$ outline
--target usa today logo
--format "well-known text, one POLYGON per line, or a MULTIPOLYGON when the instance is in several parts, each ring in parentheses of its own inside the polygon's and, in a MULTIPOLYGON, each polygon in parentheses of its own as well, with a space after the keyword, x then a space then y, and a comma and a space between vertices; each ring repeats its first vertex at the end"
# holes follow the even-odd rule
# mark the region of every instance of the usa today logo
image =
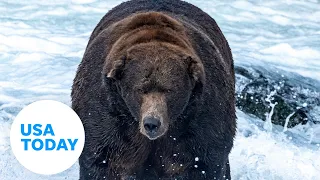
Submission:
POLYGON ((73 110, 65 104, 56 101, 48 100, 41 100, 33 103, 24 108, 16 117, 11 127, 10 137, 11 147, 16 159, 26 168, 35 173, 47 175, 56 174, 61 172, 71 167, 78 159, 83 149, 85 138, 84 129, 81 120, 73 110))

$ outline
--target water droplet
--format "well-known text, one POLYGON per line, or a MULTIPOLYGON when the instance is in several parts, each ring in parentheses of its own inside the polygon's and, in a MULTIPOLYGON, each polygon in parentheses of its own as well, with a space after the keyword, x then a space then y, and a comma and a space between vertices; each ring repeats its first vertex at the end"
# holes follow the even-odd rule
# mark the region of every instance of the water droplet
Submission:
POLYGON ((194 165, 195 168, 198 168, 198 165, 194 165))
POLYGON ((204 173, 205 175, 205 171, 201 171, 203 175, 204 173))
POLYGON ((195 161, 199 161, 199 157, 197 157, 196 156, 195 161))

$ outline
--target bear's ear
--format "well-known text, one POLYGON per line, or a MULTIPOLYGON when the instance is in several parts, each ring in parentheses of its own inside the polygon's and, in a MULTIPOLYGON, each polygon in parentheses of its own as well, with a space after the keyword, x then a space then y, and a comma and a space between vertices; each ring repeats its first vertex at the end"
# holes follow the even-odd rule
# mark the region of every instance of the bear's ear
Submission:
POLYGON ((122 71, 125 65, 126 56, 123 56, 121 59, 117 60, 114 61, 107 64, 106 65, 103 71, 103 74, 106 75, 107 78, 111 78, 115 80, 117 80, 121 79, 122 71))
POLYGON ((203 65, 200 60, 195 58, 195 57, 188 56, 187 58, 186 56, 186 60, 188 64, 188 68, 189 74, 192 78, 194 81, 196 86, 199 85, 203 86, 205 79, 205 74, 203 65))

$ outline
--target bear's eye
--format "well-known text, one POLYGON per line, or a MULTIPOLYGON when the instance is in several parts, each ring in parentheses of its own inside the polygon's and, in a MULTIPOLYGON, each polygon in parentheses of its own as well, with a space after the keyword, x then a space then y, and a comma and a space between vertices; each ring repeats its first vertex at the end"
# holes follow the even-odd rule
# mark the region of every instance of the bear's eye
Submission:
POLYGON ((160 92, 166 93, 170 93, 174 90, 166 88, 162 88, 161 87, 160 92))
POLYGON ((146 94, 148 92, 146 88, 137 88, 137 91, 141 94, 146 94))

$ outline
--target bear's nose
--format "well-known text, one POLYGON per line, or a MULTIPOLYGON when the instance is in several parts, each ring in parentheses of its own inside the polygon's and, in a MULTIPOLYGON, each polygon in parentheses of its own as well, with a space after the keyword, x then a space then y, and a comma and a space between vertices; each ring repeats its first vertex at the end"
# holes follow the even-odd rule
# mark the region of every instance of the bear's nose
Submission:
POLYGON ((158 128, 160 127, 161 123, 159 119, 151 116, 147 116, 149 117, 145 117, 144 120, 144 127, 146 131, 150 133, 154 133, 157 132, 158 128))

